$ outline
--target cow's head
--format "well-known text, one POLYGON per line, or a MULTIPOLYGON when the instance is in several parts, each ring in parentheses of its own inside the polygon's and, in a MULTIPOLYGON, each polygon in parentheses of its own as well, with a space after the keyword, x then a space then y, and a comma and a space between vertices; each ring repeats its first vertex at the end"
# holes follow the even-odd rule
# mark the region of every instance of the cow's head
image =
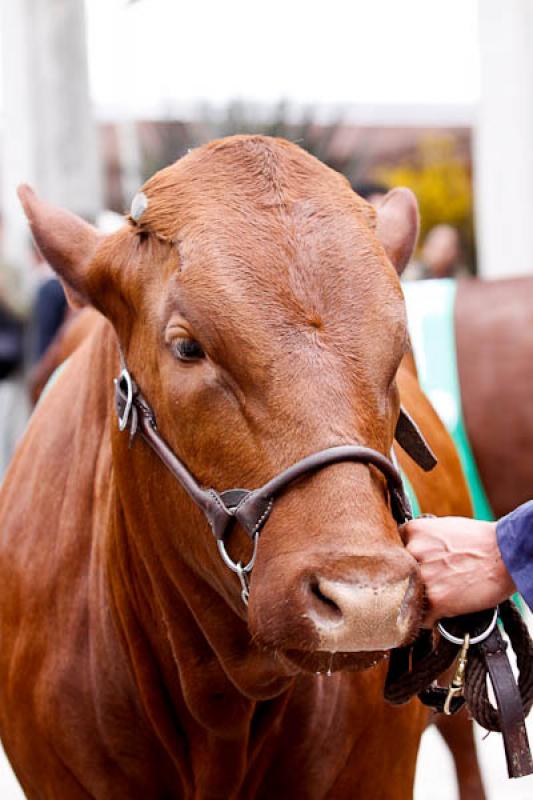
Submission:
MULTIPOLYGON (((407 345, 404 305, 397 273, 409 259, 418 233, 416 202, 408 190, 391 191, 377 212, 353 193, 346 180, 296 146, 280 140, 255 136, 229 138, 195 150, 145 183, 127 225, 115 234, 103 236, 74 216, 45 205, 26 187, 20 193, 38 245, 62 278, 72 298, 98 307, 115 327, 132 374, 156 412, 159 431, 199 481, 220 491, 232 487, 255 488, 303 456, 335 445, 359 443, 389 455, 400 405, 394 377, 407 345)), ((383 475, 368 465, 344 463, 322 469, 288 488, 279 498, 262 532, 251 584, 248 625, 257 642, 312 670, 369 665, 379 652, 400 645, 412 636, 418 622, 421 588, 416 564, 404 548, 390 512, 383 475)), ((236 613, 244 616, 237 581, 218 558, 215 543, 203 518, 151 452, 139 441, 127 456, 134 482, 137 459, 143 458, 143 475, 159 474, 157 509, 168 520, 161 536, 178 541, 177 552, 236 613)), ((236 559, 249 555, 249 541, 237 530, 228 546, 236 559)), ((127 453, 127 441, 117 438, 116 447, 127 453)))

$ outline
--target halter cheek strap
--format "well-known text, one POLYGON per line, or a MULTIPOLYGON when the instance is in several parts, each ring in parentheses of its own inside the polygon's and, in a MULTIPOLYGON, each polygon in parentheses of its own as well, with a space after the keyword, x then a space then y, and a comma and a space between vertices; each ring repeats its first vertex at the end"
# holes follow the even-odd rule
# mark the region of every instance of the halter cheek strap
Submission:
POLYGON ((349 444, 328 448, 305 457, 281 472, 261 487, 251 490, 238 488, 217 492, 214 488, 203 488, 158 432, 154 412, 125 367, 115 382, 115 401, 120 430, 129 430, 131 442, 138 432, 206 516, 215 538, 222 541, 230 523, 238 521, 252 540, 260 531, 271 511, 275 497, 289 485, 307 474, 332 464, 349 461, 375 466, 386 479, 394 518, 400 525, 412 515, 398 470, 390 460, 377 451, 367 447, 349 444))
POLYGON ((437 465, 437 459, 425 439, 417 425, 405 409, 401 407, 399 416, 395 432, 395 439, 405 452, 425 471, 430 471, 437 465))
MULTIPOLYGON (((376 467, 386 479, 392 514, 399 525, 412 517, 398 469, 390 460, 376 450, 355 444, 349 444, 328 448, 309 455, 284 470, 262 486, 253 490, 235 488, 219 492, 213 488, 206 488, 200 485, 189 470, 170 448, 158 431, 154 412, 130 374, 121 352, 122 370, 115 382, 115 403, 120 431, 129 431, 130 444, 138 433, 156 454, 206 517, 217 543, 220 554, 226 566, 236 573, 241 583, 243 603, 248 604, 248 578, 255 561, 259 533, 270 514, 276 497, 291 484, 306 475, 330 465, 349 461, 376 467), (232 560, 225 549, 225 534, 235 521, 239 523, 254 543, 253 555, 246 565, 232 560)), ((437 463, 416 425, 402 408, 396 436, 401 444, 424 469, 430 469, 437 463)))
MULTIPOLYGON (((349 444, 325 449, 307 456, 281 472, 257 490, 231 489, 219 493, 215 489, 202 487, 159 434, 154 413, 132 378, 122 358, 123 370, 115 382, 115 401, 120 431, 129 430, 130 443, 138 432, 203 512, 217 541, 218 550, 225 565, 239 577, 242 602, 247 606, 249 595, 249 576, 255 562, 260 532, 272 509, 276 497, 292 483, 308 474, 332 464, 350 461, 376 467, 385 478, 389 493, 391 512, 399 524, 412 517, 399 472, 393 463, 382 454, 370 448, 349 444), (228 554, 224 542, 226 532, 234 521, 239 522, 253 542, 253 553, 248 563, 234 562, 228 554)), ((448 690, 428 685, 453 659, 455 651, 447 649, 443 660, 441 643, 433 650, 427 635, 419 637, 414 645, 393 651, 385 692, 386 698, 393 703, 404 702, 417 693, 422 701, 450 713, 457 711, 466 700, 471 712, 486 728, 502 730, 510 775, 514 777, 531 773, 533 768, 524 721, 523 708, 529 709, 533 700, 533 648, 524 625, 512 640, 519 657, 520 689, 516 686, 495 621, 496 611, 489 629, 479 638, 465 634, 454 681, 448 690), (472 670, 465 670, 468 646, 479 647, 487 665, 485 671, 477 669, 479 680, 469 680, 472 670), (486 695, 486 673, 488 669, 493 683, 499 708, 493 709, 486 695), (480 711, 478 699, 484 697, 484 705, 480 711)), ((402 408, 396 431, 396 440, 424 470, 431 470, 437 461, 415 423, 402 408)), ((514 615, 505 622, 510 635, 518 630, 520 621, 514 615)), ((463 619, 468 627, 474 614, 463 619)), ((448 628, 440 629, 449 638, 448 628)))

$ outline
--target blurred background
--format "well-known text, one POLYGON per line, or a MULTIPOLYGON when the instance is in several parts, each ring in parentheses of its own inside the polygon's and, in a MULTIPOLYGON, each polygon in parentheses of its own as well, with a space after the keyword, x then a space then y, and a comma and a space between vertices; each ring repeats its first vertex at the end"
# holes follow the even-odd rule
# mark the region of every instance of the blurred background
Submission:
MULTIPOLYGON (((27 387, 39 382, 36 367, 68 313, 61 289, 33 246, 15 192, 17 184, 28 181, 44 198, 73 210, 108 231, 117 226, 146 177, 209 139, 239 132, 259 132, 283 136, 296 142, 348 177, 354 188, 373 202, 389 188, 402 184, 415 190, 421 209, 420 247, 406 277, 418 278, 472 275, 491 278, 532 273, 533 261, 533 3, 529 0, 349 0, 269 0, 268 4, 246 0, 181 2, 160 0, 1 0, 0 163, 0 428, 0 476, 31 409, 27 387)), ((454 797, 453 770, 434 729, 424 747, 417 787, 417 800, 454 797)), ((509 784, 498 739, 494 736, 482 748, 489 798, 525 798, 533 795, 531 779, 509 784)), ((0 775, 1 798, 19 797, 6 768, 0 775)))
MULTIPOLYGON (((375 0, 371 3, 335 1, 328 3, 271 0, 267 6, 237 0, 225 5, 209 2, 186 4, 165 0, 4 0, 2 26, 2 199, 4 256, 15 265, 29 241, 14 191, 21 179, 32 183, 45 196, 95 220, 105 208, 122 213, 145 178, 201 142, 239 131, 257 131, 281 135, 297 142, 349 177, 353 184, 409 185, 417 192, 422 212, 422 237, 437 224, 450 224, 459 233, 465 269, 491 274, 490 246, 474 236, 474 215, 480 237, 490 209, 475 208, 473 183, 491 183, 498 192, 499 177, 493 167, 511 171, 508 159, 520 154, 501 151, 494 126, 506 128, 500 100, 519 103, 521 89, 512 70, 520 71, 522 58, 511 36, 505 60, 509 76, 482 94, 482 73, 506 44, 502 21, 523 29, 530 3, 482 2, 479 9, 476 0, 375 0)), ((513 206, 521 199, 511 186, 513 206)))

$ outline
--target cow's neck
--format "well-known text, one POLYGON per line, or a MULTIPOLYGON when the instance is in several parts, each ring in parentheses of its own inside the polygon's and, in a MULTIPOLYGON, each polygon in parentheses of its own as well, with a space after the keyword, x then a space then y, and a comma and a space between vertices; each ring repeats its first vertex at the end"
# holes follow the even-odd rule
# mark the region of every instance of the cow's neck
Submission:
POLYGON ((107 549, 108 572, 118 623, 146 711, 159 736, 171 752, 179 751, 184 728, 190 737, 209 733, 209 740, 235 741, 237 753, 255 736, 260 738, 267 733, 257 723, 258 703, 266 702, 265 708, 278 709, 287 701, 292 685, 292 678, 278 660, 262 651, 251 640, 236 578, 221 566, 215 542, 206 531, 205 519, 141 439, 135 441, 131 450, 127 447, 127 434, 114 434, 113 451, 114 499, 110 509, 110 531, 107 549), (220 574, 220 587, 212 578, 220 574))
MULTIPOLYGON (((237 578, 224 567, 204 517, 140 438, 128 449, 127 434, 119 434, 113 419, 113 494, 109 510, 105 556, 115 622, 133 674, 135 701, 139 699, 149 726, 173 763, 184 786, 194 786, 198 797, 254 797, 270 775, 283 774, 288 796, 297 796, 301 789, 301 774, 312 776, 303 793, 310 798, 323 797, 357 741, 366 733, 366 719, 382 705, 380 676, 334 674, 333 678, 294 675, 278 658, 261 650, 250 637, 237 578), (337 755, 322 767, 319 781, 313 770, 328 747, 337 755), (350 697, 356 697, 358 713, 345 707, 350 697), (305 747, 294 748, 299 739, 305 739, 305 747)), ((113 415, 112 397, 109 392, 109 413, 113 415)), ((118 357, 115 351, 113 369, 118 370, 118 357)))

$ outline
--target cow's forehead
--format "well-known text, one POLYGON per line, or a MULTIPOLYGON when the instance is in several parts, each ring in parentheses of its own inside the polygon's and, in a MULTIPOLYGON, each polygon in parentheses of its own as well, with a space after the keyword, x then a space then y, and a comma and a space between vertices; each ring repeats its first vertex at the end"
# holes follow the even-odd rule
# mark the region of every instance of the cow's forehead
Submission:
POLYGON ((270 215, 272 219, 299 204, 313 203, 315 209, 328 207, 342 213, 348 214, 370 228, 375 225, 375 213, 369 205, 354 194, 344 178, 295 145, 283 140, 257 136, 236 136, 215 142, 192 151, 174 164, 153 176, 142 189, 142 202, 131 219, 138 227, 167 241, 181 242, 189 227, 209 220, 211 224, 218 219, 222 221, 230 212, 242 218, 243 228, 259 224, 270 215))
POLYGON ((375 211, 354 194, 346 180, 291 143, 262 137, 233 137, 194 151, 147 182, 143 189, 142 212, 135 224, 141 229, 177 247, 176 279, 170 282, 164 308, 183 307, 184 299, 194 317, 217 319, 216 328, 268 329, 273 321, 278 327, 298 325, 304 320, 313 325, 329 322, 331 329, 348 331, 352 345, 358 337, 354 325, 363 325, 369 314, 379 315, 383 333, 403 319, 399 283, 375 235, 375 211))

